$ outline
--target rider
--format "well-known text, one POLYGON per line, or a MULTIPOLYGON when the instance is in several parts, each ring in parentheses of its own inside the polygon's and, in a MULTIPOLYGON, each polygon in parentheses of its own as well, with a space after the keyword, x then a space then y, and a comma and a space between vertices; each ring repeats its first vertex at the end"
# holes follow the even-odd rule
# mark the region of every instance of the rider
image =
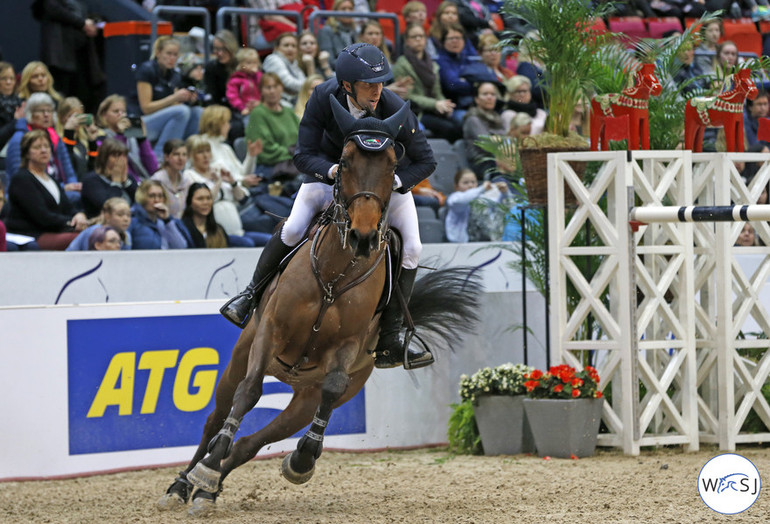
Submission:
MULTIPOLYGON (((219 311, 239 328, 244 326, 282 260, 302 239, 314 215, 329 204, 333 197, 332 186, 344 145, 344 137, 333 115, 329 98, 331 93, 356 118, 367 116, 384 119, 396 113, 404 103, 395 93, 383 88, 383 83, 393 78, 387 58, 372 44, 357 43, 343 49, 336 61, 336 77, 316 87, 306 106, 299 128, 299 136, 294 161, 300 172, 308 174, 298 192, 290 215, 282 227, 265 245, 251 281, 245 290, 228 301, 219 311)), ((404 148, 404 155, 399 159, 388 215, 388 222, 399 230, 403 237, 403 260, 398 285, 407 303, 411 295, 422 247, 419 237, 417 214, 411 191, 416 184, 430 175, 436 166, 432 151, 413 114, 410 112, 396 139, 404 148)), ((404 314, 396 297, 392 297, 382 314, 379 340, 375 353, 375 365, 383 369, 403 364, 403 344, 398 340, 404 314)), ((407 355, 408 363, 415 368, 433 363, 433 357, 429 351, 417 351, 410 348, 407 355)))

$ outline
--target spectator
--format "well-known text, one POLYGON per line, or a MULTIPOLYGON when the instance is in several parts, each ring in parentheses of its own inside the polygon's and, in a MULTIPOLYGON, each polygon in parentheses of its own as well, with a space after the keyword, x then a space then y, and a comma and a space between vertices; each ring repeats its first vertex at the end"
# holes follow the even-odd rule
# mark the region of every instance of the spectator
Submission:
POLYGON ((160 170, 153 174, 151 179, 159 182, 164 189, 168 200, 167 204, 170 216, 179 219, 182 215, 188 188, 195 180, 185 172, 188 158, 188 152, 185 142, 179 139, 172 139, 164 144, 164 152, 162 164, 160 170))
POLYGON ((70 159, 69 153, 55 130, 55 116, 53 100, 46 93, 36 93, 31 95, 26 105, 26 117, 17 120, 15 132, 8 144, 6 160, 6 171, 12 178, 18 170, 22 160, 20 146, 24 135, 30 130, 37 129, 46 130, 53 148, 53 157, 48 160, 52 163, 47 170, 57 182, 63 184, 68 198, 77 209, 80 205, 80 192, 83 186, 78 180, 70 159))
POLYGON ((455 104, 444 96, 441 90, 440 73, 439 65, 431 59, 426 50, 426 44, 427 40, 424 28, 420 25, 412 24, 406 29, 405 38, 404 53, 398 59, 393 67, 394 78, 410 77, 414 81, 407 93, 406 99, 412 103, 413 109, 417 111, 419 120, 427 130, 431 131, 435 136, 444 138, 453 143, 462 136, 462 129, 461 124, 451 118, 455 108, 455 104))
MULTIPOLYGON (((18 118, 22 116, 23 112, 18 109, 22 106, 22 101, 16 93, 16 76, 13 66, 7 62, 0 62, 0 149, 4 148, 13 134, 15 129, 15 123, 18 118)), ((5 168, 3 163, 0 168, 5 168)))
POLYGON ((276 38, 276 45, 272 54, 267 57, 264 62, 263 69, 265 73, 270 72, 275 73, 280 79, 284 87, 283 94, 283 99, 287 102, 290 107, 293 107, 300 89, 306 77, 297 60, 298 54, 298 40, 296 34, 290 33, 285 33, 276 38))
POLYGON ((161 36, 155 42, 151 59, 141 64, 136 71, 136 101, 142 113, 147 132, 147 137, 154 145, 155 158, 161 158, 165 142, 173 138, 182 139, 194 133, 197 129, 202 108, 189 105, 197 102, 196 92, 183 88, 181 74, 175 69, 180 47, 179 41, 170 36, 161 36))
POLYGON ((526 76, 520 75, 516 75, 505 81, 506 92, 504 106, 505 110, 502 113, 503 124, 506 129, 510 129, 510 124, 512 120, 517 114, 522 113, 528 114, 532 119, 530 135, 541 134, 544 130, 547 113, 533 102, 532 97, 532 93, 530 80, 526 76))
MULTIPOLYGON (((212 165, 212 155, 210 142, 201 135, 193 135, 187 139, 187 148, 193 165, 185 171, 185 176, 193 180, 193 184, 202 183, 206 184, 214 196, 213 211, 214 220, 223 227, 228 236, 240 237, 232 240, 233 245, 252 247, 256 245, 262 245, 269 239, 263 234, 255 234, 245 233, 238 208, 238 204, 248 198, 249 192, 226 170, 212 165), (244 235, 251 240, 243 239, 244 235)), ((186 200, 189 204, 189 189, 186 200)))
POLYGON ((65 251, 83 251, 89 249, 89 240, 92 232, 99 226, 108 226, 116 230, 119 234, 122 242, 120 249, 125 250, 131 249, 131 237, 128 231, 131 221, 131 212, 129 203, 124 199, 120 197, 112 197, 104 202, 100 216, 96 223, 83 230, 70 244, 65 251))
MULTIPOLYGON (((424 3, 416 0, 412 0, 407 2, 402 9, 402 15, 407 28, 413 25, 418 25, 424 29, 426 28, 427 14, 427 10, 424 3)), ((437 57, 437 50, 432 39, 426 37, 425 51, 431 59, 437 57)))
POLYGON ((501 84, 506 80, 512 77, 515 73, 506 67, 501 65, 501 53, 499 39, 493 34, 489 33, 480 36, 478 42, 482 63, 488 67, 493 72, 497 79, 501 84))
POLYGON ((187 196, 185 209, 182 220, 192 239, 192 248, 228 248, 227 236, 222 226, 218 224, 212 211, 213 205, 212 191, 206 183, 196 182, 191 186, 187 196))
POLYGON ((541 36, 535 31, 530 31, 522 39, 519 44, 518 62, 516 74, 527 77, 530 81, 532 95, 532 99, 538 108, 545 109, 545 105, 543 83, 545 65, 540 62, 530 51, 529 42, 535 40, 539 40, 541 36))
POLYGON ((109 226, 97 226, 93 231, 89 237, 88 246, 88 250, 122 250, 122 240, 117 230, 109 226))
POLYGON ((704 71, 694 60, 694 50, 692 46, 686 46, 680 53, 677 58, 681 66, 673 78, 673 81, 687 98, 701 92, 708 90, 710 86, 710 79, 706 76, 704 71))
MULTIPOLYGON (((329 55, 329 62, 332 68, 335 68, 337 57, 342 50, 356 41, 356 26, 352 17, 332 17, 327 20, 325 24, 318 32, 318 45, 321 51, 326 51, 329 55)), ((352 0, 335 0, 332 6, 332 11, 354 11, 354 4, 352 0)))
POLYGON ((438 61, 442 92, 456 105, 452 117, 457 122, 461 122, 467 110, 473 103, 473 84, 482 80, 497 81, 493 73, 487 72, 485 67, 477 61, 473 60, 466 46, 466 39, 462 28, 455 24, 444 28, 441 40, 442 46, 439 50, 438 61), (471 77, 467 76, 473 69, 476 74, 478 65, 483 69, 482 76, 486 73, 486 78, 482 78, 475 74, 471 77))
POLYGON ((257 51, 252 48, 242 48, 235 54, 238 65, 236 70, 228 80, 226 94, 229 106, 241 116, 245 127, 248 121, 248 116, 253 108, 259 104, 261 96, 259 85, 262 74, 260 70, 260 60, 257 51))
POLYGON ((757 135, 759 127, 759 119, 767 117, 770 110, 769 98, 770 96, 766 91, 760 91, 753 100, 747 100, 746 108, 744 111, 744 135, 748 146, 754 146, 758 144, 770 145, 766 142, 758 140, 757 135))
POLYGON ((40 21, 41 39, 41 53, 42 61, 49 65, 59 87, 64 93, 75 96, 84 102, 89 113, 95 111, 98 103, 104 96, 105 76, 101 68, 94 39, 98 34, 98 29, 93 19, 88 17, 83 3, 72 0, 42 0, 40 21))
POLYGON ((741 231, 736 241, 735 246, 753 246, 757 245, 755 232, 754 228, 751 223, 745 222, 741 231))
POLYGON ((228 133, 230 122, 230 111, 227 107, 216 105, 205 108, 200 123, 200 133, 210 143, 212 158, 212 164, 229 172, 235 181, 240 182, 245 176, 254 173, 257 156, 261 151, 260 144, 248 138, 247 154, 242 163, 231 146, 224 141, 228 133))
POLYGON ((157 180, 146 180, 141 183, 136 193, 136 202, 132 207, 132 218, 129 230, 133 244, 132 249, 183 249, 189 247, 192 243, 186 228, 179 220, 171 216, 167 205, 168 197, 162 185, 157 180))
POLYGON ((335 76, 330 64, 330 55, 328 51, 319 51, 319 45, 316 37, 310 30, 304 30, 300 36, 299 41, 299 51, 300 55, 299 64, 306 76, 309 77, 316 74, 321 75, 324 80, 328 79, 335 76))
POLYGON ((491 13, 483 1, 469 0, 454 0, 457 5, 459 22, 462 26, 474 46, 481 50, 482 45, 478 45, 478 38, 485 34, 489 34, 497 28, 491 17, 491 13))
POLYGON ((298 95, 294 110, 295 113, 300 121, 304 113, 306 105, 315 87, 323 83, 324 79, 321 75, 314 74, 307 77, 298 95))
POLYGON ((496 84, 491 82, 484 82, 474 86, 474 106, 469 109, 463 124, 463 137, 465 141, 466 153, 470 167, 480 180, 488 179, 489 173, 495 171, 495 160, 485 158, 490 156, 474 142, 482 136, 507 135, 501 116, 496 110, 498 98, 498 92, 496 84))
MULTIPOLYGON (((432 43, 436 51, 436 55, 430 57, 436 59, 440 51, 443 47, 443 35, 446 28, 450 26, 458 26, 462 28, 459 19, 457 4, 451 0, 444 0, 438 7, 435 12, 430 26, 429 33, 432 43)), ((466 53, 470 56, 477 56, 477 53, 470 39, 466 39, 464 46, 466 53)), ((465 35, 464 29, 462 34, 465 35)))
POLYGON ((702 37, 700 45, 695 50, 695 60, 702 70, 707 74, 713 74, 715 67, 715 63, 719 40, 723 37, 724 33, 722 19, 716 19, 705 24, 701 29, 701 33, 702 37))
POLYGON ((24 100, 29 99, 32 94, 37 93, 44 93, 48 94, 56 106, 62 100, 62 96, 54 87, 54 79, 47 67, 43 62, 33 61, 27 64, 22 71, 18 91, 19 97, 24 100))
POLYGON ((194 53, 188 52, 181 56, 177 61, 177 67, 182 77, 182 86, 189 90, 193 90, 196 94, 196 102, 189 105, 201 106, 205 106, 212 103, 212 96, 206 91, 206 84, 204 80, 204 71, 202 59, 194 53))
POLYGON ((104 203, 110 198, 117 197, 125 199, 129 204, 133 204, 137 187, 137 182, 128 176, 128 163, 127 159, 128 149, 123 143, 108 137, 100 146, 95 164, 95 172, 90 174, 84 179, 82 194, 83 205, 87 217, 92 218, 98 216, 102 211, 104 203))
POLYGON ((468 230, 471 213, 472 202, 480 198, 484 192, 496 187, 502 196, 508 191, 507 185, 503 182, 494 183, 486 181, 480 186, 476 176, 472 170, 466 168, 458 171, 454 178, 454 192, 449 195, 446 200, 447 212, 445 220, 445 234, 449 242, 462 243, 473 241, 468 230))
POLYGON ((117 94, 113 94, 104 99, 99 106, 97 114, 97 122, 103 126, 105 135, 124 143, 128 148, 128 163, 129 175, 138 183, 148 178, 158 169, 157 160, 147 137, 145 125, 143 119, 136 119, 137 127, 132 127, 131 119, 127 117, 125 98, 117 94))
POLYGON ((359 34, 358 41, 373 45, 382 51, 389 63, 393 61, 391 57, 391 53, 388 44, 386 43, 380 23, 373 19, 368 19, 362 26, 359 34))
POLYGON ((100 130, 95 123, 92 114, 83 114, 83 105, 77 97, 67 97, 60 103, 57 113, 59 127, 56 132, 61 136, 70 157, 70 160, 78 180, 82 181, 87 174, 93 170, 98 147, 97 140, 100 130))
MULTIPOLYGON (((235 57, 238 50, 238 44, 236 38, 229 30, 224 29, 219 31, 214 35, 212 49, 214 58, 205 65, 204 79, 207 93, 211 96, 212 104, 228 105, 226 94, 226 86, 231 75, 235 72, 237 65, 235 57)), ((243 126, 240 125, 240 135, 231 134, 230 139, 234 141, 234 136, 243 136, 243 126)), ((236 119, 240 123, 240 118, 236 119)))
MULTIPOLYGON (((296 19, 281 15, 265 15, 259 17, 258 23, 266 42, 272 44, 277 37, 286 32, 297 33, 296 19)), ((251 7, 268 10, 300 11, 304 3, 296 0, 248 0, 251 7)))
POLYGON ((739 58, 739 52, 735 43, 729 40, 725 40, 717 46, 716 57, 716 61, 714 67, 714 72, 716 73, 717 79, 722 79, 729 75, 738 64, 743 62, 743 60, 739 58))
POLYGON ((281 104, 281 96, 283 89, 283 84, 277 75, 266 72, 261 81, 261 87, 263 94, 263 103, 254 109, 246 133, 247 138, 254 141, 260 140, 262 144, 262 151, 257 158, 258 167, 256 172, 265 179, 280 179, 283 184, 292 184, 290 194, 299 188, 298 172, 292 161, 294 150, 298 140, 299 120, 296 114, 290 109, 281 104))
POLYGON ((446 201, 446 196, 431 185, 428 179, 424 179, 417 184, 411 191, 416 206, 429 207, 438 215, 440 207, 444 205, 446 201))
POLYGON ((88 226, 85 214, 76 211, 65 195, 64 190, 57 181, 48 174, 48 166, 52 155, 50 139, 47 132, 42 129, 37 129, 25 134, 20 143, 21 168, 12 179, 9 190, 10 211, 6 225, 10 232, 34 237, 42 250, 64 250, 77 235, 81 231, 88 226))

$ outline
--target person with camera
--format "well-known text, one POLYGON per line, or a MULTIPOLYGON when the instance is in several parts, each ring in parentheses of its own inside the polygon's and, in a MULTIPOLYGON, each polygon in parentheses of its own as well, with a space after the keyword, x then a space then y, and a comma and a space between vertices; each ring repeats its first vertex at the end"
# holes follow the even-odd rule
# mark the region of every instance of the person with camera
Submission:
POLYGON ((121 95, 113 94, 107 97, 100 103, 96 117, 97 124, 103 128, 106 137, 115 139, 124 144, 128 147, 128 172, 130 177, 138 183, 148 178, 158 170, 158 162, 147 136, 145 125, 141 117, 137 115, 127 115, 125 98, 121 95))
POLYGON ((162 157, 165 142, 172 139, 183 139, 197 132, 202 107, 196 105, 198 100, 196 91, 185 87, 181 73, 175 68, 180 50, 180 41, 170 36, 161 36, 154 42, 152 58, 136 68, 136 97, 134 103, 142 113, 148 139, 154 144, 153 148, 156 158, 162 157))

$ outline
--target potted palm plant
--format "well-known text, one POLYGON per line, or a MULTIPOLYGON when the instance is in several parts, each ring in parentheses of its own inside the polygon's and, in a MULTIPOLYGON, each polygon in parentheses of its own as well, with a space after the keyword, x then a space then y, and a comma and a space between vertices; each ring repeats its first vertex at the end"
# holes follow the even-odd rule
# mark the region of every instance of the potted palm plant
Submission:
POLYGON ((585 109, 593 91, 593 64, 598 53, 613 36, 609 33, 598 33, 592 29, 595 19, 609 14, 612 8, 611 3, 594 3, 583 0, 507 0, 503 9, 507 15, 524 20, 536 33, 509 32, 503 45, 515 46, 520 44, 520 56, 525 59, 534 59, 545 65, 541 83, 545 96, 548 115, 544 133, 522 140, 520 144, 520 154, 529 204, 547 204, 547 153, 554 152, 588 150, 588 145, 585 139, 569 128, 576 109, 581 103, 585 109))

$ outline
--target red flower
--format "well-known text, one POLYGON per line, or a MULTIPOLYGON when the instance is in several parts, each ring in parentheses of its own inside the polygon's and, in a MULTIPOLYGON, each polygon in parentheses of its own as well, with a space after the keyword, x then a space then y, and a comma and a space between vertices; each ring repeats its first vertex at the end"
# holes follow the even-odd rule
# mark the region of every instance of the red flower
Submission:
POLYGON ((559 393, 563 391, 563 386, 564 385, 558 384, 553 388, 553 392, 555 393, 559 393))
POLYGON ((572 392, 572 397, 576 397, 575 398, 580 396, 580 392, 579 389, 573 389, 572 392))
POLYGON ((582 380, 578 378, 574 378, 571 382, 571 384, 574 388, 578 388, 583 385, 583 380, 582 380))
POLYGON ((589 374, 589 375, 595 382, 599 383, 600 381, 599 375, 597 371, 594 367, 590 366, 586 366, 586 370, 589 374))
POLYGON ((603 393, 601 391, 597 391, 594 396, 596 398, 601 398, 603 397, 603 393))
POLYGON ((524 385, 528 392, 530 392, 535 389, 538 385, 539 383, 536 381, 525 381, 524 385))
POLYGON ((540 379, 543 375, 542 371, 535 369, 526 377, 531 379, 536 380, 540 379))

